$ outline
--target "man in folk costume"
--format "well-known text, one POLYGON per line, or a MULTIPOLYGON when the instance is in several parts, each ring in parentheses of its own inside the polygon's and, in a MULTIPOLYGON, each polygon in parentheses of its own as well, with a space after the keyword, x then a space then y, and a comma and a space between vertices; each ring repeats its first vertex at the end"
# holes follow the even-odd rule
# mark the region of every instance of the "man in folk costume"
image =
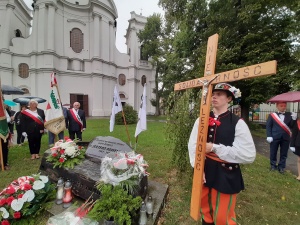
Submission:
POLYGON ((266 124, 267 140, 270 144, 270 163, 271 167, 270 170, 273 171, 277 170, 281 173, 283 173, 286 166, 286 161, 291 137, 292 133, 290 129, 292 128, 298 115, 295 113, 286 112, 286 102, 279 102, 275 104, 278 112, 271 113, 268 118, 266 124), (277 153, 280 145, 280 158, 277 166, 277 153))
MULTIPOLYGON (((215 86, 212 95, 212 111, 210 112, 208 134, 206 148, 206 156, 204 170, 201 203, 201 210, 202 224, 207 225, 237 225, 236 221, 235 208, 237 193, 244 189, 244 183, 239 164, 253 163, 256 155, 255 146, 247 124, 241 119, 228 110, 228 104, 236 98, 240 97, 241 93, 238 89, 226 83, 220 83, 215 86)), ((191 133, 188 145, 190 162, 193 167, 195 162, 195 154, 197 141, 199 117, 195 123, 191 133)))
POLYGON ((69 138, 73 140, 75 139, 75 135, 76 133, 76 137, 80 140, 82 140, 82 133, 86 128, 86 124, 85 113, 83 110, 79 109, 80 107, 80 103, 78 102, 74 102, 73 104, 73 108, 67 111, 67 126, 69 133, 69 138))
POLYGON ((41 145, 41 139, 44 132, 44 124, 45 116, 44 111, 38 108, 37 109, 38 103, 38 102, 34 100, 30 100, 28 109, 21 111, 20 121, 22 133, 22 135, 28 138, 29 147, 31 155, 31 159, 38 159, 41 145))

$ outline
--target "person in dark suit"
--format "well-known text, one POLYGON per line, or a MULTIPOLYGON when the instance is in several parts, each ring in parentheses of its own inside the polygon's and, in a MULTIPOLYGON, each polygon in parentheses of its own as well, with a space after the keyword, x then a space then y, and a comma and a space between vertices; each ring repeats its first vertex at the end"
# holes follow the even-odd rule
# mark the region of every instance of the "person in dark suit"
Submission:
MULTIPOLYGON (((11 133, 9 131, 9 127, 8 130, 9 134, 5 142, 3 138, 0 138, 1 140, 2 149, 3 165, 5 170, 9 170, 8 159, 8 150, 9 144, 11 140, 11 133)), ((5 104, 4 106, 5 114, 8 125, 9 125, 9 124, 11 120, 11 116, 10 116, 8 108, 7 108, 5 104)), ((1 161, 0 163, 1 165, 1 161)))
POLYGON ((298 175, 296 179, 299 181, 300 181, 300 112, 298 112, 297 119, 297 120, 292 129, 292 134, 290 146, 291 151, 296 155, 297 155, 297 161, 298 175))
POLYGON ((286 161, 290 142, 290 138, 292 133, 290 129, 292 128, 295 122, 297 115, 294 113, 286 112, 286 102, 280 102, 276 103, 277 112, 271 113, 268 118, 266 124, 267 140, 270 144, 270 166, 271 164, 270 170, 273 171, 277 170, 281 173, 283 173, 286 166, 286 161), (280 145, 280 158, 277 166, 277 153, 280 145))
POLYGON ((75 135, 76 133, 76 137, 80 140, 82 140, 82 133, 86 128, 86 124, 85 113, 84 111, 80 109, 80 103, 78 102, 74 102, 73 107, 73 108, 68 110, 67 115, 67 126, 69 133, 69 138, 73 140, 75 139, 75 135))
POLYGON ((22 134, 21 124, 20 121, 21 115, 21 111, 25 110, 28 108, 24 105, 21 105, 20 107, 20 111, 17 112, 14 117, 15 125, 17 133, 17 142, 18 146, 21 146, 24 142, 25 138, 22 134))
POLYGON ((45 116, 44 111, 38 108, 37 109, 38 103, 38 102, 34 100, 30 100, 28 109, 21 111, 21 116, 20 121, 22 133, 22 135, 28 138, 29 147, 31 155, 31 160, 40 158, 39 155, 41 144, 41 139, 44 132, 44 124, 45 116))

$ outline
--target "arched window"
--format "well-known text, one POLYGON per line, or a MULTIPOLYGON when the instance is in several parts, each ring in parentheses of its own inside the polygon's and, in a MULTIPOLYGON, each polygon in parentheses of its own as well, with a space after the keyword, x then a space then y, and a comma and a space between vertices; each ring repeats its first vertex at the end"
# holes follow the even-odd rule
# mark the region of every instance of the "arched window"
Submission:
POLYGON ((15 32, 16 37, 22 37, 22 34, 20 30, 18 28, 15 32))
POLYGON ((29 90, 26 88, 24 88, 20 89, 24 91, 24 94, 29 94, 29 90))
POLYGON ((71 32, 70 30, 70 46, 73 50, 74 52, 79 53, 83 50, 84 46, 84 35, 81 30, 77 28, 73 28, 71 32))
POLYGON ((19 64, 19 76, 22 78, 28 78, 29 74, 29 67, 26 63, 23 63, 19 64))
POLYGON ((120 74, 118 79, 119 81, 119 85, 124 86, 126 83, 126 76, 124 74, 120 74))
POLYGON ((120 98, 121 99, 125 99, 126 98, 124 94, 119 94, 120 98))
POLYGON ((146 82, 146 76, 144 74, 141 79, 141 83, 143 87, 146 82))
POLYGON ((148 56, 145 56, 143 55, 144 47, 145 46, 141 45, 140 50, 140 60, 143 60, 147 61, 148 60, 148 56))

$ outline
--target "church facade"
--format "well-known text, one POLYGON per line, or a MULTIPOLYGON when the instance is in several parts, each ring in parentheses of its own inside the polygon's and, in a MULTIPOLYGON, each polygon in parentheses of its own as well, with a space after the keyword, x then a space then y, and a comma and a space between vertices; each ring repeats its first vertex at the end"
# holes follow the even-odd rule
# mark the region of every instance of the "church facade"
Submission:
MULTIPOLYGON (((127 48, 127 54, 118 52, 115 44, 117 25, 116 19, 118 16, 117 9, 113 0, 35 0, 32 10, 21 0, 0 0, 0 69, 1 83, 18 87, 24 90, 27 96, 38 96, 48 100, 50 92, 50 74, 55 71, 61 98, 63 104, 72 104, 76 101, 80 102, 87 115, 92 116, 109 116, 111 112, 114 87, 117 85, 122 102, 133 106, 135 110, 139 109, 144 84, 147 84, 147 114, 154 114, 155 109, 150 103, 150 99, 155 98, 152 89, 154 88, 155 70, 147 60, 142 60, 141 53, 141 44, 138 40, 137 34, 146 24, 147 18, 132 12, 127 31, 125 35, 127 48)), ((39 107, 45 109, 46 103, 42 103, 39 107)), ((14 98, 20 96, 6 96, 7 99, 14 98)))

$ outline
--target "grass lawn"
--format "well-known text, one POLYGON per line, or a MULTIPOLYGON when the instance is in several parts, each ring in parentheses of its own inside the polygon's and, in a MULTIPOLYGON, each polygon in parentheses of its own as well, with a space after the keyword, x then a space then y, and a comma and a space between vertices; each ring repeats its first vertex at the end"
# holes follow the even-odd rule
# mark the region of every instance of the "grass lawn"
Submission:
MULTIPOLYGON (((284 175, 277 173, 272 173, 268 171, 269 165, 268 159, 262 156, 258 155, 255 161, 252 165, 243 165, 242 167, 246 189, 238 195, 238 200, 236 210, 238 223, 244 225, 300 225, 300 183, 296 180, 292 174, 287 173, 284 175)), ((137 152, 143 154, 149 165, 150 179, 165 183, 169 185, 169 195, 159 223, 169 225, 192 225, 201 224, 201 222, 194 222, 189 215, 189 210, 192 179, 192 170, 190 169, 180 176, 171 162, 171 153, 170 148, 165 139, 164 132, 164 123, 154 119, 148 123, 148 130, 141 133, 138 141, 137 152)), ((0 172, 0 189, 4 188, 10 182, 20 176, 25 175, 29 175, 38 171, 41 160, 31 160, 27 143, 25 146, 19 147, 16 146, 11 148, 9 154, 10 171, 0 172)), ((87 128, 83 135, 83 141, 90 141, 96 136, 114 136, 128 143, 125 126, 115 125, 114 132, 109 133, 109 119, 89 119, 87 122, 87 128)), ((134 134, 136 125, 128 125, 131 141, 134 147, 134 134)), ((35 220, 35 224, 46 224, 47 216, 46 214, 35 220)), ((46 134, 42 141, 42 152, 48 148, 48 138, 46 134)))

